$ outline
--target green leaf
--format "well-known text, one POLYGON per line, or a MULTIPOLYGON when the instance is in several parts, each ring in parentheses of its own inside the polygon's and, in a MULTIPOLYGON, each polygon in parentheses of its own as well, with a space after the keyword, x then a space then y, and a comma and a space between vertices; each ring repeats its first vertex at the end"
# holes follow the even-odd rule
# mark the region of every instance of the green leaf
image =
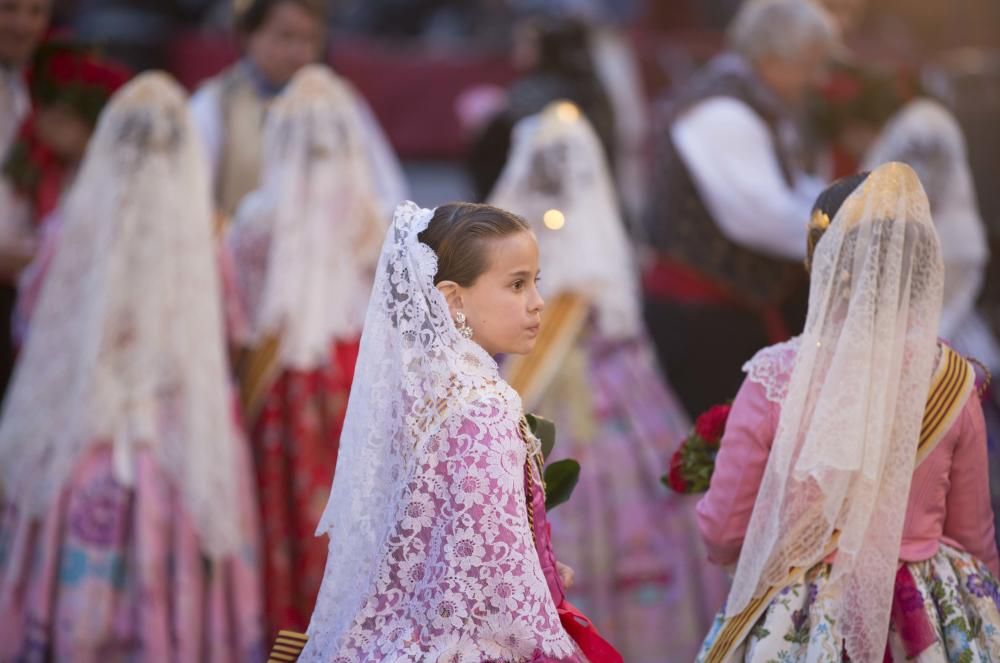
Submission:
POLYGON ((534 414, 525 414, 525 418, 528 424, 529 430, 540 440, 543 459, 547 460, 554 446, 556 432, 554 422, 534 414))
POLYGON ((546 494, 545 505, 547 512, 569 499, 578 481, 581 467, 577 461, 570 459, 565 459, 550 464, 545 468, 544 479, 546 486, 546 494))

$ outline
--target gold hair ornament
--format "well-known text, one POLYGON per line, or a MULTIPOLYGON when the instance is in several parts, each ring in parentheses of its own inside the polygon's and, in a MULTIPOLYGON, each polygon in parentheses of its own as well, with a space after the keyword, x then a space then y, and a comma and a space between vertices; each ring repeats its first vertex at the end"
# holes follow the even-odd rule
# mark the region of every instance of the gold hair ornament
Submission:
POLYGON ((831 221, 827 213, 820 209, 816 209, 813 213, 809 224, 809 228, 825 231, 830 225, 831 221))

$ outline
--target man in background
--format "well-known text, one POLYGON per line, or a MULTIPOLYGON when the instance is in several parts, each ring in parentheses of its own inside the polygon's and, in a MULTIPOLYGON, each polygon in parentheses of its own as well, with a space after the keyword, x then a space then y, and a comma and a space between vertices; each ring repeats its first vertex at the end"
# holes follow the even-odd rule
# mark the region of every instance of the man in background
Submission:
POLYGON ((643 221, 645 239, 654 257, 644 277, 646 318, 665 371, 691 417, 734 396, 742 381, 741 366, 762 346, 786 339, 801 328, 805 306, 795 307, 796 295, 802 302, 806 229, 812 204, 824 184, 804 174, 795 119, 809 93, 822 82, 826 64, 838 43, 836 24, 824 9, 810 0, 751 0, 745 3, 728 28, 729 50, 704 66, 674 97, 658 140, 649 200, 643 221))

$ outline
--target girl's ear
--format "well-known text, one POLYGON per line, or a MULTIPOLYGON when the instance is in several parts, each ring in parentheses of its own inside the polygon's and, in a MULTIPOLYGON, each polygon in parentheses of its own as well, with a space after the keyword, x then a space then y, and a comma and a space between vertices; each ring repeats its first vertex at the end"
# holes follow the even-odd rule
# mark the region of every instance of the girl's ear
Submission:
POLYGON ((449 307, 450 312, 453 318, 457 312, 462 310, 462 306, 461 287, 455 282, 446 280, 438 283, 436 287, 443 295, 449 307))

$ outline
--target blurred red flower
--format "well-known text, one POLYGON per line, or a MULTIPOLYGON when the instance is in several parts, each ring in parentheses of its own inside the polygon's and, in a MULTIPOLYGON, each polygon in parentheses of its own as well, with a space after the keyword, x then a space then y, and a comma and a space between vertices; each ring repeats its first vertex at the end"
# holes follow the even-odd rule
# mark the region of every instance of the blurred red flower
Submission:
POLYGON ((726 424, 730 411, 730 405, 726 404, 723 404, 714 406, 699 416, 695 423, 695 431, 704 441, 713 446, 718 445, 724 433, 726 424))
POLYGON ((683 477, 682 470, 682 464, 681 449, 674 453, 671 459, 669 471, 667 477, 668 484, 671 489, 679 493, 684 493, 688 492, 688 485, 683 477))

